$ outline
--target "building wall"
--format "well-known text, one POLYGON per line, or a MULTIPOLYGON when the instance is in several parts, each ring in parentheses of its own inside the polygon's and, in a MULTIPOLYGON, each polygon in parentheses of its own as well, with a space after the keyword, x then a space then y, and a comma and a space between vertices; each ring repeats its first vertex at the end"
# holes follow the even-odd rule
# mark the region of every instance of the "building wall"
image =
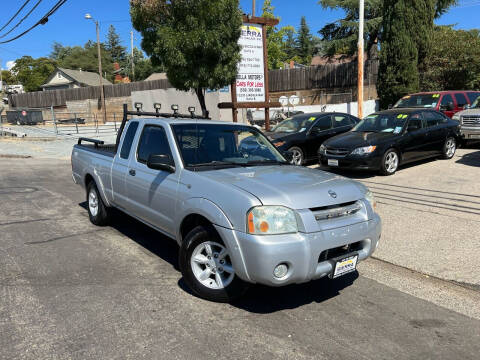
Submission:
POLYGON ((66 84, 70 83, 70 80, 66 78, 65 78, 62 74, 60 79, 59 80, 58 75, 59 71, 57 71, 54 76, 48 83, 49 84, 56 84, 54 85, 61 84, 66 84))

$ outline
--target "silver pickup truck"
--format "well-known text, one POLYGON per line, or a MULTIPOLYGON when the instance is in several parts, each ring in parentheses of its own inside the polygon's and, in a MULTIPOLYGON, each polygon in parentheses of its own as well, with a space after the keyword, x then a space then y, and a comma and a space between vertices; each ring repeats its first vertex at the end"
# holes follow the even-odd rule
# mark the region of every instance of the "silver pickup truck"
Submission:
MULTIPOLYGON (((361 183, 327 172, 291 165, 260 131, 253 127, 240 124, 170 116, 151 118, 141 115, 128 120, 126 114, 115 145, 108 146, 97 140, 82 139, 73 147, 72 158, 73 181, 86 189, 90 221, 97 225, 107 225, 112 208, 117 208, 178 242, 180 247, 179 264, 186 284, 199 296, 213 301, 228 302, 242 295, 250 282, 274 286, 301 283, 324 277, 334 278, 356 270, 357 262, 370 256, 377 247, 381 233, 381 220, 375 212, 375 202, 371 192, 361 183)), ((143 113, 125 112, 130 115, 143 113)))

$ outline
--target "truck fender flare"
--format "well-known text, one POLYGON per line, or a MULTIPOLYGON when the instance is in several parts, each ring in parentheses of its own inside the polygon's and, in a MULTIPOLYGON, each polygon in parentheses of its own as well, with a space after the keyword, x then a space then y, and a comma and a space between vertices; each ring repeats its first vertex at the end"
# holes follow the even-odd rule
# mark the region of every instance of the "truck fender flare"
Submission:
POLYGON ((85 190, 87 187, 87 178, 90 177, 92 178, 96 185, 100 195, 104 203, 107 207, 111 207, 111 205, 105 193, 105 187, 101 179, 101 178, 98 174, 96 169, 94 169, 93 173, 91 172, 87 172, 83 180, 84 182, 85 190))
POLYGON ((226 215, 216 204, 209 200, 204 198, 190 198, 183 201, 179 204, 178 214, 175 223, 179 224, 176 230, 176 238, 178 243, 180 244, 182 240, 181 231, 181 227, 180 225, 188 215, 197 214, 202 216, 209 220, 213 224, 230 229, 234 229, 232 224, 226 215))

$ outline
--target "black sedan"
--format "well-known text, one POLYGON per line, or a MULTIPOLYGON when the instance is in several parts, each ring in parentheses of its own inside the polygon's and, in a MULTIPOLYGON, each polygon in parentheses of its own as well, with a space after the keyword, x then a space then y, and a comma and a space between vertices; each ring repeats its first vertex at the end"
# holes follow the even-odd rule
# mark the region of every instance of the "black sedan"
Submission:
POLYGON ((348 114, 340 113, 308 113, 294 116, 279 123, 271 132, 267 132, 266 134, 272 142, 280 151, 284 152, 289 151, 292 157, 292 163, 298 165, 302 165, 311 160, 317 160, 317 155, 320 145, 326 140, 331 137, 351 130, 359 121, 359 119, 348 114))
POLYGON ((441 156, 447 160, 454 156, 459 136, 459 124, 441 113, 433 110, 423 109, 425 110, 403 108, 378 112, 368 116, 364 119, 349 132, 329 139, 319 148, 319 156, 321 164, 333 167, 367 169, 379 170, 383 175, 391 175, 395 173, 399 165, 431 157, 441 156))

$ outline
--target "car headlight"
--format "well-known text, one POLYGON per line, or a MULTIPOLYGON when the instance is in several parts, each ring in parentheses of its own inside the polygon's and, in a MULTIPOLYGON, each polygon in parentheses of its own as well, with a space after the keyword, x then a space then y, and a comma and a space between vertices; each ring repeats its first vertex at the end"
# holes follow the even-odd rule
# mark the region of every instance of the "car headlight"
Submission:
POLYGON ((369 154, 375 151, 376 147, 377 146, 366 146, 368 147, 364 147, 356 148, 352 153, 352 154, 359 155, 364 155, 369 154))
POLYGON ((373 209, 376 209, 376 206, 377 204, 373 194, 369 189, 365 195, 365 198, 370 204, 373 209))
POLYGON ((294 233, 298 232, 298 227, 296 217, 293 210, 282 206, 259 206, 251 209, 247 214, 247 229, 248 233, 265 235, 270 234, 279 234, 294 233))
POLYGON ((454 114, 452 118, 452 120, 459 121, 460 121, 460 115, 458 114, 454 114))
POLYGON ((325 155, 326 153, 326 147, 322 144, 319 149, 319 154, 325 155))

